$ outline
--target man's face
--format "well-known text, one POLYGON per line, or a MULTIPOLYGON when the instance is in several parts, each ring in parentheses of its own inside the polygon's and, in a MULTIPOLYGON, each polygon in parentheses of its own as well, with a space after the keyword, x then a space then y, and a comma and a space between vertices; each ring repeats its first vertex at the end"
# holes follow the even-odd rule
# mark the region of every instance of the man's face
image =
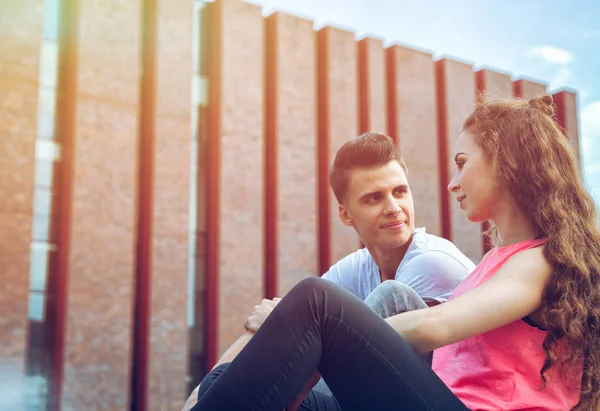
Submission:
POLYGON ((392 161, 382 167, 357 169, 350 172, 348 188, 344 204, 339 204, 339 214, 343 223, 356 229, 365 246, 387 249, 402 247, 410 240, 414 230, 414 207, 412 195, 409 188, 405 172, 397 161, 392 161))

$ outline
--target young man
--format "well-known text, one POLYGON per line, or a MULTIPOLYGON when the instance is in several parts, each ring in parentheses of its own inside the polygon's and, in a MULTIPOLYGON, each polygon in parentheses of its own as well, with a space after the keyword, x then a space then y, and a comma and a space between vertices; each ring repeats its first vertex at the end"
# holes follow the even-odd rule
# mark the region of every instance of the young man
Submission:
POLYGON ((323 278, 333 281, 364 300, 379 286, 387 280, 397 280, 411 288, 429 305, 445 302, 462 279, 474 268, 474 264, 449 241, 427 233, 424 228, 414 229, 414 204, 407 178, 407 168, 398 149, 391 138, 379 133, 367 133, 346 143, 338 150, 330 175, 330 185, 339 203, 339 217, 344 224, 354 227, 365 247, 349 255, 330 268, 323 278))
MULTIPOLYGON (((370 132, 345 143, 338 151, 330 172, 330 185, 339 203, 339 217, 343 223, 355 229, 365 247, 347 256, 332 266, 323 276, 354 294, 384 318, 406 311, 419 309, 445 302, 464 277, 474 268, 474 264, 449 241, 427 233, 424 228, 414 229, 414 204, 407 178, 407 168, 396 145, 391 138, 383 134, 370 132)), ((245 324, 247 332, 227 350, 218 364, 231 361, 255 333, 280 299, 264 300, 256 306, 245 324)), ((197 388, 189 398, 183 410, 189 410, 197 400, 197 388)), ((322 393, 331 394, 322 380, 313 390, 322 393)), ((305 401, 319 401, 314 395, 309 395, 305 401)))

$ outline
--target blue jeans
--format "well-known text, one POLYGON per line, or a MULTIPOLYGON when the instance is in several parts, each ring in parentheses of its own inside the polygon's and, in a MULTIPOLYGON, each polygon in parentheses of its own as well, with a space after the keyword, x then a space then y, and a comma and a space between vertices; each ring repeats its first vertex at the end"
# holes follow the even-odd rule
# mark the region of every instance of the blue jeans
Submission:
POLYGON ((318 411, 333 409, 354 410, 423 410, 466 411, 466 407, 448 388, 410 345, 378 315, 352 294, 323 279, 311 278, 302 281, 285 296, 241 353, 230 364, 209 374, 200 387, 198 403, 193 407, 193 411, 234 410, 283 410, 297 395, 317 369, 335 396, 337 403, 327 402, 322 408, 317 404, 318 411))

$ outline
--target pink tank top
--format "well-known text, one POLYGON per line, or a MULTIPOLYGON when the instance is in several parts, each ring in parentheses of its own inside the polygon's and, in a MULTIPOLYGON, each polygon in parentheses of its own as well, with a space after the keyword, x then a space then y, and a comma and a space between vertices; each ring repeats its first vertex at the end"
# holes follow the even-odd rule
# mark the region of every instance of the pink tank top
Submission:
MULTIPOLYGON (((561 379, 557 367, 546 373, 547 383, 546 388, 540 390, 542 382, 539 374, 545 358, 542 342, 548 333, 519 320, 496 329, 438 349, 434 351, 432 367, 436 373, 461 401, 471 410, 509 410, 548 411, 569 410, 579 401, 580 391, 578 383, 565 385, 561 379)), ((477 267, 455 290, 450 299, 457 297, 489 280, 503 265, 511 257, 520 251, 536 247, 545 243, 545 239, 524 241, 511 245, 492 249, 477 267)))

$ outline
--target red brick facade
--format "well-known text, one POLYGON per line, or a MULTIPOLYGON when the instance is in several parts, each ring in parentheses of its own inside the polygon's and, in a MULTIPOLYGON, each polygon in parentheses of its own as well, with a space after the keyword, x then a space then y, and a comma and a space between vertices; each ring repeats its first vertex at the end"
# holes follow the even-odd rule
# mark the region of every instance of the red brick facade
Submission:
MULTIPOLYGON (((331 26, 316 31, 310 20, 279 13, 264 18, 260 7, 236 0, 217 0, 199 7, 193 3, 164 0, 61 1, 53 138, 60 149, 54 168, 50 239, 42 319, 31 319, 33 250, 34 196, 41 171, 35 148, 40 137, 43 76, 40 60, 44 38, 44 1, 9 1, 7 25, 0 25, 0 162, 0 313, 0 374, 22 382, 9 409, 32 409, 73 410, 156 410, 180 408, 191 384, 243 331, 243 321, 260 298, 285 294, 302 277, 320 275, 329 265, 359 247, 357 235, 338 220, 336 200, 328 186, 328 168, 339 145, 366 130, 386 131, 399 143, 406 160, 416 207, 417 225, 448 238, 477 263, 484 249, 480 226, 468 223, 445 189, 454 170, 451 152, 479 92, 490 97, 532 97, 546 92, 546 85, 489 70, 474 72, 473 66, 448 57, 435 61, 430 53, 396 45, 385 48, 380 38, 357 39, 354 33, 331 26), (28 388, 37 374, 48 381, 47 395, 28 388), (44 372, 31 347, 41 345, 49 360, 44 372), (47 329, 46 334, 28 330, 47 329)), ((554 94, 561 123, 578 151, 577 95, 572 91, 561 91, 554 94)))

